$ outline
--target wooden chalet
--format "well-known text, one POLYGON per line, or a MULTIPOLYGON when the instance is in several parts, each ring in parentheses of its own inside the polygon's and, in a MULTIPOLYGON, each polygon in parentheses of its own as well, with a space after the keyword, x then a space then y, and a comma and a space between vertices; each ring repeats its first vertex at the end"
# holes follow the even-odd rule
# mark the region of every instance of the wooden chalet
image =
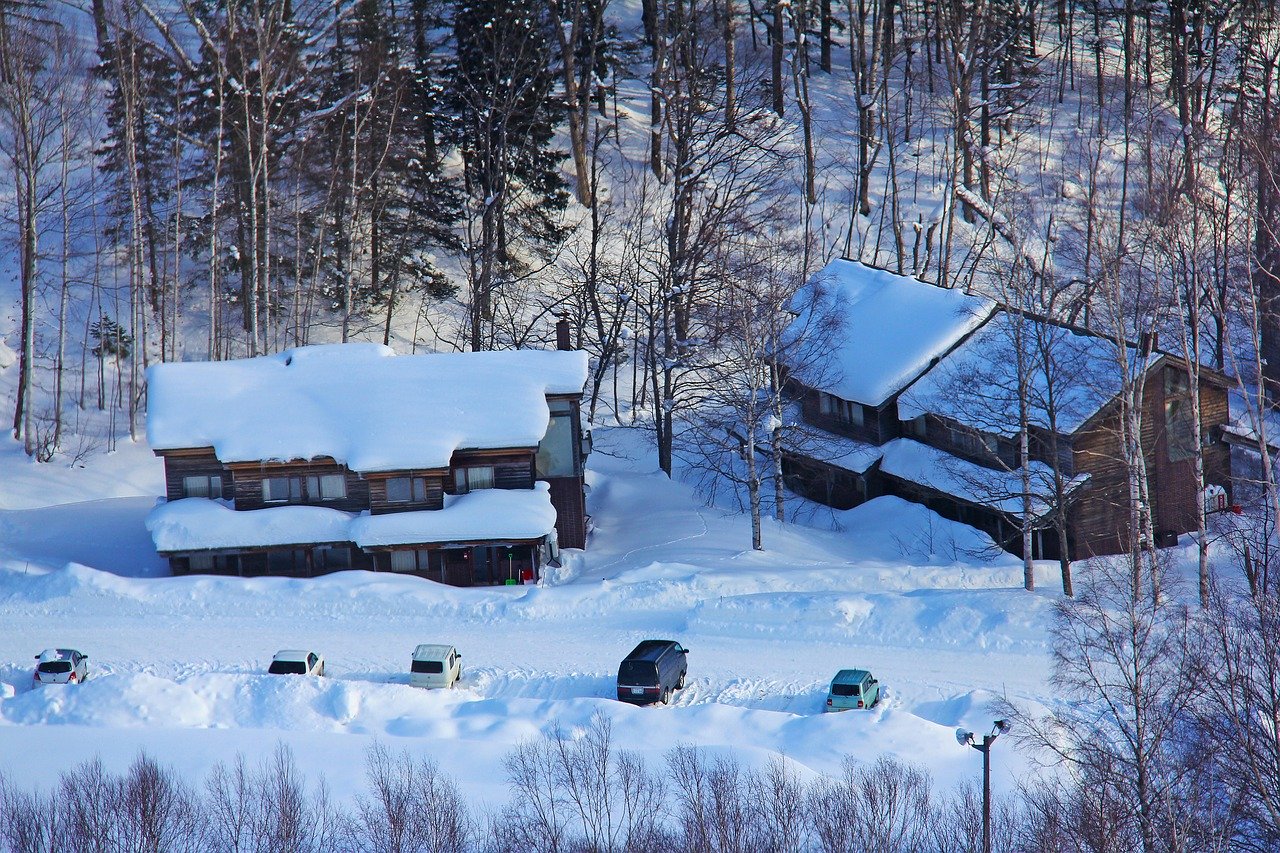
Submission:
POLYGON ((588 369, 584 352, 528 351, 397 356, 386 347, 351 344, 299 348, 279 355, 236 361, 155 365, 149 373, 148 436, 165 465, 166 495, 146 522, 160 554, 168 558, 174 573, 308 576, 349 569, 406 572, 457 586, 535 581, 563 548, 585 548, 589 520, 585 508, 584 465, 591 443, 580 422, 580 400, 588 369))
MULTIPOLYGON (((853 291, 856 297, 828 298, 845 319, 840 342, 831 348, 836 370, 796 370, 791 375, 802 421, 811 428, 808 439, 784 457, 784 476, 792 491, 843 510, 883 494, 922 503, 945 517, 982 529, 1007 551, 1022 553, 1022 516, 1031 514, 1034 556, 1057 559, 1061 551, 1054 523, 1061 508, 1066 511, 1068 556, 1073 559, 1123 552, 1130 548, 1128 484, 1121 448, 1117 347, 1112 341, 1081 330, 994 306, 974 325, 973 313, 945 316, 941 306, 958 298, 935 286, 842 260, 829 265, 817 278, 831 294, 853 291), (1026 367, 1031 464, 1025 473, 1019 465, 1017 353, 1053 353, 1044 371, 1026 367), (873 287, 882 290, 878 300, 855 298, 873 287), (921 332, 892 328, 906 319, 921 332), (921 304, 937 303, 931 323, 921 304), (874 345, 893 348, 887 357, 878 357, 874 345), (860 339, 861 346, 846 345, 843 339, 860 339), (885 328, 902 337, 886 339, 885 328)), ((1203 499, 1195 483, 1191 396, 1185 362, 1151 345, 1125 348, 1131 374, 1143 383, 1143 446, 1157 545, 1171 544, 1195 527, 1197 502, 1203 499)), ((1225 377, 1206 368, 1200 371, 1200 428, 1206 482, 1231 488, 1230 450, 1221 438, 1229 415, 1225 377)))

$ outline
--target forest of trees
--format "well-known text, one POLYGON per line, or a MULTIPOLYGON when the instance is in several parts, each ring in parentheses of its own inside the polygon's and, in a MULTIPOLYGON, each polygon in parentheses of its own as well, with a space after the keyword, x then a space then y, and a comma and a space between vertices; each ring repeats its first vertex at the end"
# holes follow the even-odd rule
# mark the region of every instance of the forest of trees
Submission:
MULTIPOLYGON (((254 356, 314 342, 365 340, 431 350, 546 346, 558 316, 570 317, 575 344, 591 354, 590 412, 648 429, 666 474, 682 459, 751 508, 758 547, 762 514, 784 515, 779 448, 796 437, 776 363, 808 357, 787 333, 798 285, 838 254, 947 287, 983 292, 1024 312, 1082 326, 1115 342, 1115 372, 1134 541, 1130 555, 1095 565, 1058 613, 1056 686, 1094 711, 1081 718, 1021 719, 1020 731, 1072 767, 1059 789, 1026 792, 1000 849, 1053 851, 1280 850, 1280 497, 1272 461, 1270 392, 1280 380, 1280 9, 1268 0, 643 0, 638 14, 606 0, 96 0, 87 9, 37 0, 0 0, 0 254, 15 285, 0 354, 14 437, 39 461, 79 456, 95 423, 107 444, 141 431, 147 364, 165 360, 254 356), (1220 530, 1201 512, 1199 596, 1179 594, 1152 542, 1141 419, 1144 375, 1130 345, 1156 340, 1186 361, 1191 389, 1205 367, 1228 375, 1258 464, 1236 487, 1243 513, 1220 530)), ((833 789, 798 790, 793 780, 751 777, 802 812, 833 789)), ((684 849, 752 849, 704 839, 684 849)), ((813 336, 839 332, 818 316, 813 336)), ((530 849, 624 849, 583 844, 530 849)))

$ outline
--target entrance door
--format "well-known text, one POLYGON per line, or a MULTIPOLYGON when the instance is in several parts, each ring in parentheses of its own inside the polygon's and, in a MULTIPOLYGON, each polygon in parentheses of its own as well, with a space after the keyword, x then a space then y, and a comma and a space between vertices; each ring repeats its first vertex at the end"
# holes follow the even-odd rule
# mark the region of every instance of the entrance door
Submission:
POLYGON ((471 549, 473 578, 472 583, 476 585, 492 585, 496 579, 496 556, 492 547, 484 546, 476 546, 471 549))

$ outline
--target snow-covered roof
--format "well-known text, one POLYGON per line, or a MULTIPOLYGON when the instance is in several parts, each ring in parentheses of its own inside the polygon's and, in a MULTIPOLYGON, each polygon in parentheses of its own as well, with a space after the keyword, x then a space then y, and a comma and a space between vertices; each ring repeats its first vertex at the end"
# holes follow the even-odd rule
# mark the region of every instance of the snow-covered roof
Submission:
MULTIPOLYGON (((984 432, 1012 437, 1018 433, 1019 352, 1024 366, 1022 375, 1028 382, 1030 423, 1048 429, 1050 409, 1056 414, 1056 431, 1068 435, 1081 427, 1121 390, 1115 341, 1009 311, 1001 311, 899 396, 898 405, 899 418, 910 419, 926 413, 943 416, 984 432)), ((1137 358, 1136 349, 1127 347, 1126 358, 1137 358)))
POLYGON ((986 319, 995 308, 993 301, 873 268, 854 261, 839 259, 828 264, 801 289, 793 304, 800 314, 792 329, 812 326, 813 315, 833 313, 843 322, 835 338, 812 342, 831 356, 819 370, 799 364, 796 377, 806 385, 847 400, 878 407, 900 391, 986 319))
POLYGON ((148 441, 157 451, 210 446, 222 462, 281 461, 329 456, 359 472, 447 467, 454 450, 537 446, 550 423, 546 395, 581 393, 588 371, 588 355, 580 351, 517 351, 400 355, 382 345, 353 343, 303 347, 275 355, 229 361, 156 364, 148 370, 148 441))
POLYGON ((159 553, 347 542, 363 547, 489 540, 523 540, 540 538, 553 532, 557 514, 550 500, 549 485, 539 481, 532 490, 487 489, 456 496, 446 495, 443 509, 375 515, 349 513, 325 507, 287 506, 237 512, 220 500, 189 498, 158 504, 145 521, 159 553))
MULTIPOLYGON (((910 439, 898 438, 882 446, 881 472, 955 497, 971 503, 996 509, 1014 516, 1021 516, 1023 509, 1023 487, 1021 470, 1013 471, 990 469, 951 455, 941 450, 910 439)), ((1035 519, 1052 510, 1053 474, 1051 467, 1039 462, 1031 462, 1029 489, 1032 499, 1031 506, 1035 519)), ((1067 484, 1067 493, 1071 492, 1087 480, 1087 475, 1079 475, 1067 484)))
POLYGON ((865 473, 881 456, 882 448, 877 445, 840 435, 830 434, 823 436, 821 441, 802 449, 800 454, 838 468, 859 474, 865 473))
POLYGON ((351 527, 351 540, 361 547, 370 547, 420 543, 537 539, 553 532, 557 515, 550 499, 549 483, 537 482, 532 490, 485 489, 458 496, 446 495, 444 509, 372 515, 363 514, 353 520, 351 527))
POLYGON ((350 541, 348 529, 353 515, 331 508, 312 506, 284 506, 248 511, 236 511, 223 502, 202 498, 186 498, 159 504, 147 515, 146 526, 159 553, 236 548, 266 547, 350 541))

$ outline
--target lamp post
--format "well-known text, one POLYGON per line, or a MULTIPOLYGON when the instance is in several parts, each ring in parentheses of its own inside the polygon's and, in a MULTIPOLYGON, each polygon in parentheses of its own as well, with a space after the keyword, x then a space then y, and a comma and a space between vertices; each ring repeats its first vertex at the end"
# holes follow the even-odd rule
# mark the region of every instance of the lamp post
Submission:
POLYGON ((974 733, 957 728, 956 735, 959 744, 970 746, 983 754, 983 853, 992 853, 990 827, 991 821, 990 748, 1000 734, 1007 733, 1012 726, 1007 720, 996 720, 990 733, 983 736, 980 743, 976 741, 974 733))

